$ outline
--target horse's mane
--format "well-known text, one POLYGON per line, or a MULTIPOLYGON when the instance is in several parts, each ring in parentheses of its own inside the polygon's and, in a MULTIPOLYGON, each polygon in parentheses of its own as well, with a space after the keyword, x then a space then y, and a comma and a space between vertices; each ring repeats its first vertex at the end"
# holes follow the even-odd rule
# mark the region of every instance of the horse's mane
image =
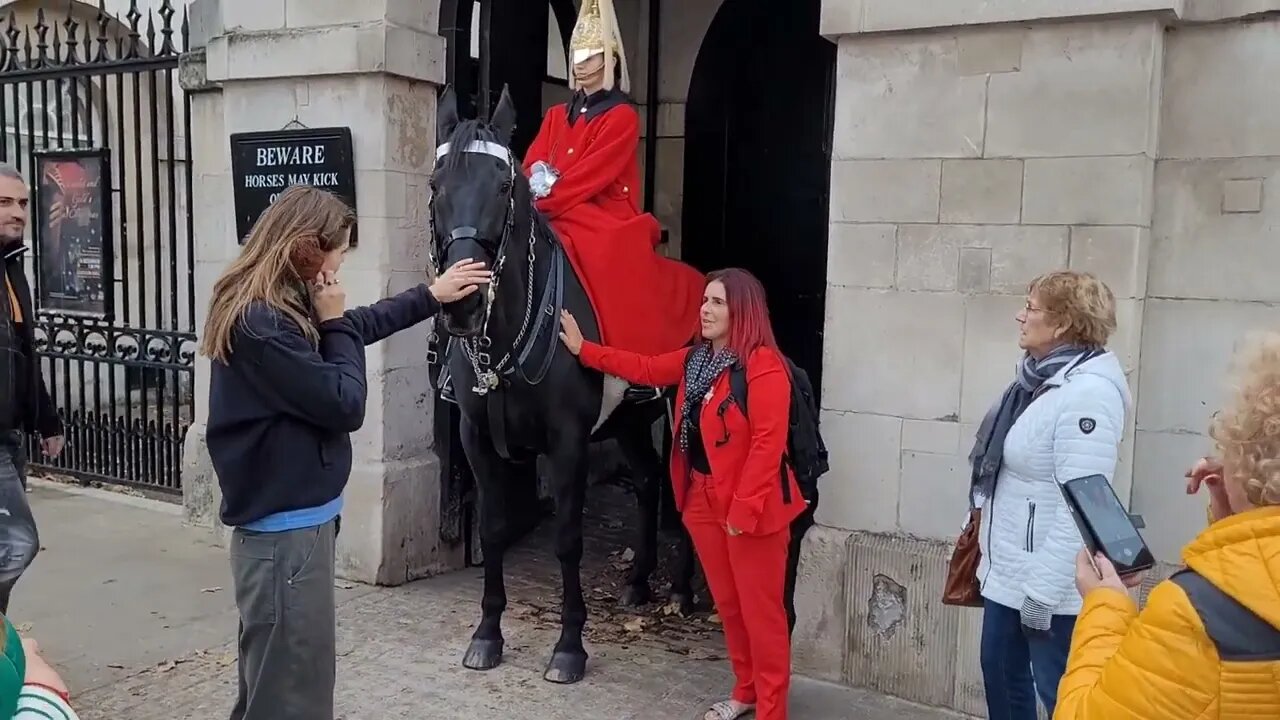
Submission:
MULTIPOLYGON (((496 142, 498 138, 490 126, 478 120, 472 119, 459 121, 446 141, 454 148, 464 148, 476 141, 496 142)), ((437 168, 442 169, 453 169, 463 160, 464 152, 451 152, 443 157, 437 168)))

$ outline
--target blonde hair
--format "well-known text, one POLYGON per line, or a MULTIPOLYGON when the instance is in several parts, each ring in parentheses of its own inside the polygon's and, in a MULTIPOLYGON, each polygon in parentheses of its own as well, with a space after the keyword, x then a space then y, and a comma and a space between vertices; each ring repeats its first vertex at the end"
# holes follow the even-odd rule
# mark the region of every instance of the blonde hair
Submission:
POLYGON ((1269 332, 1251 335, 1237 352, 1233 363, 1234 393, 1228 406, 1214 416, 1209 435, 1214 439, 1227 476, 1225 481, 1242 485, 1249 502, 1256 506, 1280 505, 1280 334, 1269 332))
POLYGON ((1039 276, 1029 284, 1028 294, 1036 297, 1045 313, 1053 317, 1063 328, 1062 340, 1069 343, 1100 348, 1104 346, 1117 327, 1115 297, 1108 286, 1092 274, 1075 271, 1054 271, 1039 276))
POLYGON ((313 278, 301 276, 296 266, 301 259, 318 261, 324 254, 343 247, 355 222, 354 212, 338 197, 326 191, 306 186, 294 186, 285 190, 256 221, 239 256, 223 273, 213 287, 209 311, 202 335, 200 353, 226 364, 231 356, 231 339, 235 326, 251 303, 263 302, 292 319, 313 342, 318 342, 318 333, 310 316, 305 283, 313 278))

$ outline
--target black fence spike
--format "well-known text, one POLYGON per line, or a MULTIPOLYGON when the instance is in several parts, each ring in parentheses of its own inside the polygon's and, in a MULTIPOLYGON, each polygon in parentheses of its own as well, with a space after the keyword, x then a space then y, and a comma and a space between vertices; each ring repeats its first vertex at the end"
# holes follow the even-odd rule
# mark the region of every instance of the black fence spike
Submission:
POLYGON ((48 32, 50 28, 46 20, 45 13, 43 8, 37 9, 37 21, 34 27, 37 39, 35 48, 37 52, 35 67, 45 67, 48 63, 48 52, 49 48, 48 37, 48 32))
POLYGON ((162 38, 160 50, 157 54, 166 56, 176 54, 177 50, 174 44, 173 39, 174 31, 172 23, 173 18, 176 12, 169 0, 163 0, 160 7, 157 12, 161 18, 161 26, 160 31, 162 38))
MULTIPOLYGON (((63 64, 68 65, 76 65, 80 63, 80 58, 79 47, 80 43, 79 34, 80 23, 74 17, 72 8, 69 6, 67 16, 62 24, 66 32, 65 46, 66 50, 63 60, 63 64)), ((89 54, 86 51, 86 60, 89 54)))
POLYGON ((20 45, 20 41, 22 33, 18 26, 15 13, 12 10, 9 14, 4 32, 6 49, 6 58, 4 64, 4 70, 17 70, 20 66, 19 53, 20 45))
POLYGON ((93 62, 108 62, 110 58, 108 47, 112 35, 109 31, 112 19, 105 9, 105 0, 99 0, 98 12, 96 20, 97 30, 96 42, 97 48, 93 58, 93 62))

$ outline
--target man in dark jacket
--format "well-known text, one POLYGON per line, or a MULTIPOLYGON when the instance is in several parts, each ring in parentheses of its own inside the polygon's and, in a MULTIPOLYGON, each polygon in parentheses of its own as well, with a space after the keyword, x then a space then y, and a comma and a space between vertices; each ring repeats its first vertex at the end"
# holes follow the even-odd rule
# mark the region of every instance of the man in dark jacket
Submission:
POLYGON ((0 257, 3 261, 5 289, 0 295, 0 613, 7 613, 11 592, 18 579, 33 560, 39 548, 37 527, 26 497, 25 460, 25 432, 39 433, 43 453, 50 458, 60 455, 64 444, 59 416, 45 385, 35 352, 33 299, 22 262, 27 249, 23 242, 27 222, 29 191, 25 178, 11 165, 0 162, 0 257))

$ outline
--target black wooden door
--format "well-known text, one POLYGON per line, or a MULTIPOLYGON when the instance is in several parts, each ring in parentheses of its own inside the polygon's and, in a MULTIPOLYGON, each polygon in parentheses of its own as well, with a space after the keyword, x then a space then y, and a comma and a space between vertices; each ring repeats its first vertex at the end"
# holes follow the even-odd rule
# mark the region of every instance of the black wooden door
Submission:
POLYGON ((767 291, 775 331, 782 349, 810 374, 818 393, 821 383, 827 250, 830 153, 834 91, 835 47, 818 34, 820 0, 790 0, 786 4, 762 0, 726 0, 704 41, 693 74, 686 112, 686 141, 682 246, 684 259, 704 270, 733 266, 745 268, 760 278, 767 291))

